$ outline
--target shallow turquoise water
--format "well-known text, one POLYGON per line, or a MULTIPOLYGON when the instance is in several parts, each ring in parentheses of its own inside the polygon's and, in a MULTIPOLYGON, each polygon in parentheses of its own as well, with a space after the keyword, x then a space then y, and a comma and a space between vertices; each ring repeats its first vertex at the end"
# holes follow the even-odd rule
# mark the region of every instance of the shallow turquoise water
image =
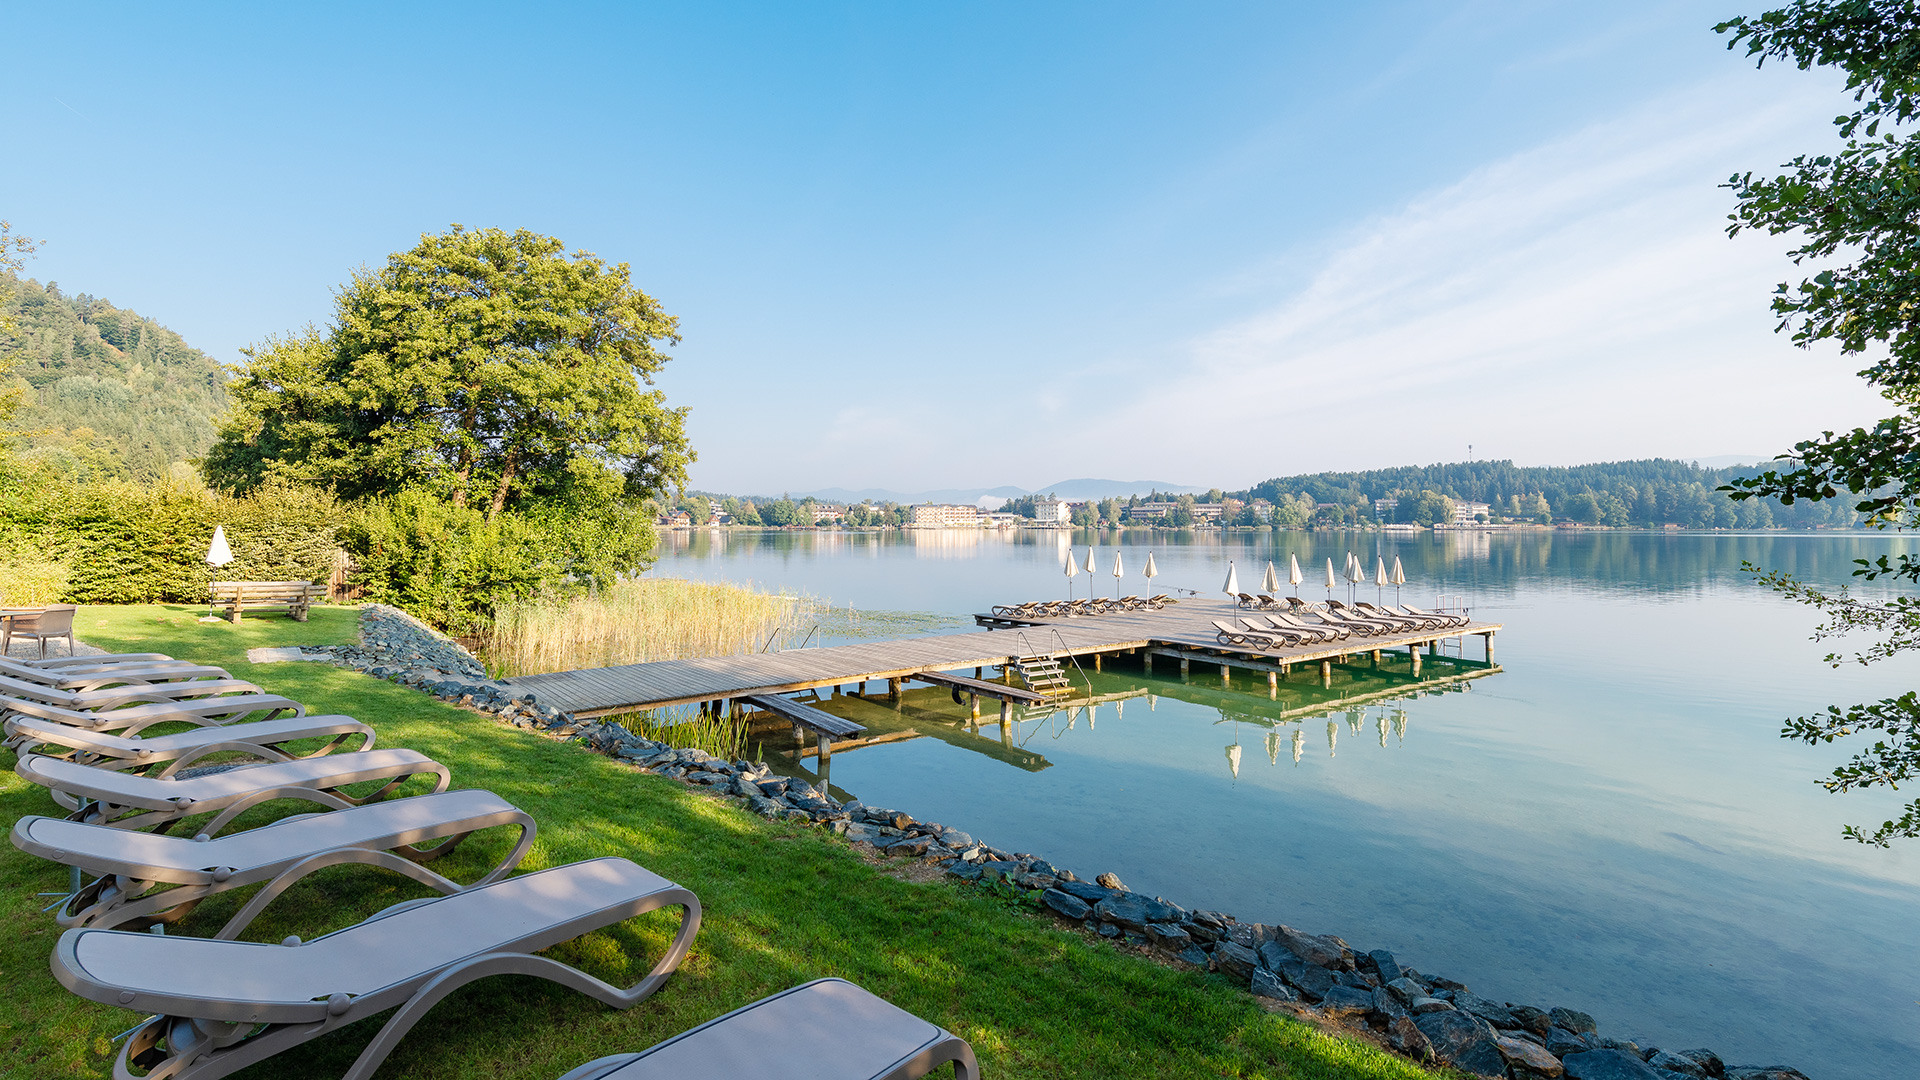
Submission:
MULTIPOLYGON (((1832 796, 1812 783, 1851 751, 1781 741, 1781 718, 1920 687, 1920 663, 1828 668, 1807 611, 1781 602, 1739 571, 1743 560, 1838 585, 1856 558, 1909 548, 1901 537, 1532 532, 1385 537, 1379 551, 1406 564, 1409 602, 1457 598, 1506 628, 1496 640, 1499 671, 1443 689, 1412 686, 1405 666, 1343 670, 1331 691, 1296 677, 1274 702, 1263 684, 1221 692, 1216 673, 1196 665, 1192 680, 1113 669, 1090 678, 1098 695, 1125 697, 1073 713, 967 732, 959 708, 934 690, 910 693, 900 719, 937 735, 836 754, 830 779, 840 792, 962 828, 999 847, 1042 854, 1086 877, 1110 869, 1139 891, 1392 950, 1413 967, 1462 980, 1488 998, 1592 1011, 1605 1033, 1669 1047, 1712 1046, 1732 1063, 1792 1063, 1818 1080, 1920 1073, 1920 842, 1882 852, 1840 840, 1840 826, 1891 817, 1904 792, 1832 796), (1369 693, 1406 694, 1350 706, 1333 698, 1369 693)), ((658 573, 780 586, 861 610, 902 609, 964 615, 996 603, 1066 595, 1062 535, 672 533, 658 573)), ((1153 585, 1216 591, 1234 559, 1244 588, 1294 552, 1307 568, 1353 549, 1371 565, 1377 538, 1358 534, 1095 536, 1078 534, 1104 571, 1119 550, 1131 575, 1151 548, 1162 574, 1153 585)), ((849 716, 879 706, 841 701, 849 716)))

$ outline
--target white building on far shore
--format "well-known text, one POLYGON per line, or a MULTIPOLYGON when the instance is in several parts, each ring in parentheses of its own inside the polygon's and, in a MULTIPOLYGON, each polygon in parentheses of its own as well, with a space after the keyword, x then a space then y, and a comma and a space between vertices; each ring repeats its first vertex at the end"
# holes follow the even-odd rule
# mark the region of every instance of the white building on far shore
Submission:
POLYGON ((985 513, 978 506, 954 504, 926 504, 913 507, 912 525, 916 528, 980 528, 986 523, 985 513))
POLYGON ((1042 525, 1056 525, 1070 522, 1073 504, 1067 501, 1053 498, 1036 498, 1035 503, 1035 522, 1042 525))

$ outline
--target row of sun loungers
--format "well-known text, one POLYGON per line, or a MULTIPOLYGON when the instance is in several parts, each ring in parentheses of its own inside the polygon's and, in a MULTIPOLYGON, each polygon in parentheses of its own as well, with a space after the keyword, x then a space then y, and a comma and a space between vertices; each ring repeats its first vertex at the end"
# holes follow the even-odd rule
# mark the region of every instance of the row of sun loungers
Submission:
POLYGON ((1151 597, 1129 596, 1113 599, 1099 598, 1057 601, 1040 601, 1015 605, 998 605, 991 609, 995 616, 1021 619, 1070 617, 1153 610, 1159 610, 1178 601, 1168 594, 1159 594, 1151 597))
POLYGON ((1354 637, 1392 636, 1465 627, 1470 621, 1467 617, 1398 606, 1360 603, 1351 606, 1330 600, 1325 608, 1317 608, 1295 598, 1286 598, 1288 602, 1277 605, 1280 611, 1264 613, 1257 618, 1243 617, 1235 623, 1212 619, 1219 643, 1269 650, 1313 644, 1325 644, 1354 637))
MULTIPOLYGON (((67 816, 23 816, 11 830, 17 849, 73 868, 75 889, 54 904, 62 933, 51 961, 57 981, 82 998, 152 1015, 130 1032, 115 1061, 115 1075, 213 1080, 375 1014, 393 1012, 345 1076, 366 1080, 422 1016, 447 995, 479 979, 507 973, 548 979, 616 1008, 630 1008, 660 989, 684 959, 702 922, 697 895, 624 858, 606 857, 515 875, 538 832, 533 818, 490 791, 449 790, 451 771, 412 749, 373 749, 374 731, 348 716, 307 716, 304 706, 208 667, 139 654, 24 663, 0 659, 0 715, 21 776, 48 789, 67 816), (359 924, 307 941, 292 936, 276 946, 240 941, 238 936, 286 889, 318 870, 345 864, 376 866, 418 880, 440 894, 389 908, 359 924), (617 988, 539 952, 654 909, 681 908, 679 932, 643 979, 617 988), (515 846, 479 879, 463 885, 425 867, 475 832, 517 828, 515 846), (209 896, 256 884, 260 889, 210 939, 142 932, 176 923, 209 896), (248 810, 287 799, 316 810, 227 833, 248 810), (386 798, 415 777, 429 782, 427 794, 386 798), (297 757, 289 744, 319 738, 331 740, 297 757), (181 732, 142 734, 158 724, 181 725, 181 732), (192 838, 169 832, 192 818, 192 838)), ((564 1080, 620 1080, 787 1075, 911 1078, 951 1061, 959 1078, 979 1077, 967 1042, 841 979, 821 979, 775 994, 643 1051, 595 1060, 565 1074, 564 1080)))

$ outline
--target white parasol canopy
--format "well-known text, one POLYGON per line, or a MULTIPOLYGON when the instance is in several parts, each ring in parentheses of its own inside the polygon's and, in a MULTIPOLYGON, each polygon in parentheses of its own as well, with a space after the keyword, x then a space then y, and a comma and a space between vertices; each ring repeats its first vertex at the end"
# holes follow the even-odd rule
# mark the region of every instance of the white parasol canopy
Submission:
POLYGON ((224 533, 224 525, 217 525, 204 560, 216 567, 224 566, 234 561, 235 559, 224 533))
POLYGON ((1262 591, 1270 595, 1279 592, 1279 578, 1273 562, 1269 559, 1263 580, 1262 591))
POLYGON ((1329 556, 1326 560, 1326 587, 1329 593, 1336 587, 1337 581, 1333 566, 1329 556))
POLYGON ((1158 573, 1151 550, 1147 557, 1146 563, 1142 572, 1149 584, 1149 591, 1151 591, 1151 581, 1158 573))
POLYGON ((1233 778, 1237 780, 1242 756, 1242 746, 1236 742, 1225 748, 1227 758, 1233 778))
POLYGON ((1295 587, 1295 595, 1298 596, 1298 587, 1304 580, 1296 554, 1290 554, 1290 562, 1289 583, 1295 587))
POLYGON ((1404 584, 1406 579, 1400 558, 1396 556, 1389 581, 1396 589, 1396 604, 1398 604, 1400 587, 1404 584))
POLYGON ((1068 549, 1064 573, 1069 582, 1070 598, 1072 594, 1072 580, 1080 571, 1071 548, 1068 549))
POLYGON ((1234 562, 1230 559, 1229 571, 1222 589, 1231 597, 1237 597, 1238 591, 1237 575, 1234 562))
POLYGON ((1097 573, 1094 550, 1093 546, 1089 545, 1088 551, 1084 568, 1087 573, 1091 576, 1097 573))
POLYGON ((1116 580, 1116 598, 1119 594, 1119 582, 1124 576, 1124 570, 1121 551, 1116 551, 1112 574, 1116 580))
POLYGON ((1377 595, 1376 602, 1381 602, 1383 598, 1383 589, 1389 582, 1386 568, 1383 559, 1377 556, 1374 582, 1377 587, 1377 595))

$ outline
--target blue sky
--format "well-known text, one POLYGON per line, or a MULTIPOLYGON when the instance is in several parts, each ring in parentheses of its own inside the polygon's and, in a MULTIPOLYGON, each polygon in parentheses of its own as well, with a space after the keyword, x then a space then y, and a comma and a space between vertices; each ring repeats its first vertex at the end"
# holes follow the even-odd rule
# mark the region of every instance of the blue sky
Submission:
POLYGON ((636 281, 681 319, 684 340, 660 385, 692 413, 696 486, 723 490, 1036 486, 1076 475, 1238 486, 1284 473, 1488 457, 1547 464, 1625 457, 1773 453, 1818 430, 1876 419, 1883 407, 1833 351, 1799 352, 1772 334, 1766 293, 1789 272, 1779 239, 1723 237, 1726 176, 1825 146, 1843 99, 1831 74, 1752 68, 1708 29, 1748 5, 1684 2, 1583 5, 1544 2, 1194 5, 939 3, 267 8, 44 6, 8 16, 6 166, 0 169, 0 216, 47 244, 26 272, 155 316, 216 356, 328 316, 331 292, 350 272, 453 222, 538 230, 632 267, 636 281))

